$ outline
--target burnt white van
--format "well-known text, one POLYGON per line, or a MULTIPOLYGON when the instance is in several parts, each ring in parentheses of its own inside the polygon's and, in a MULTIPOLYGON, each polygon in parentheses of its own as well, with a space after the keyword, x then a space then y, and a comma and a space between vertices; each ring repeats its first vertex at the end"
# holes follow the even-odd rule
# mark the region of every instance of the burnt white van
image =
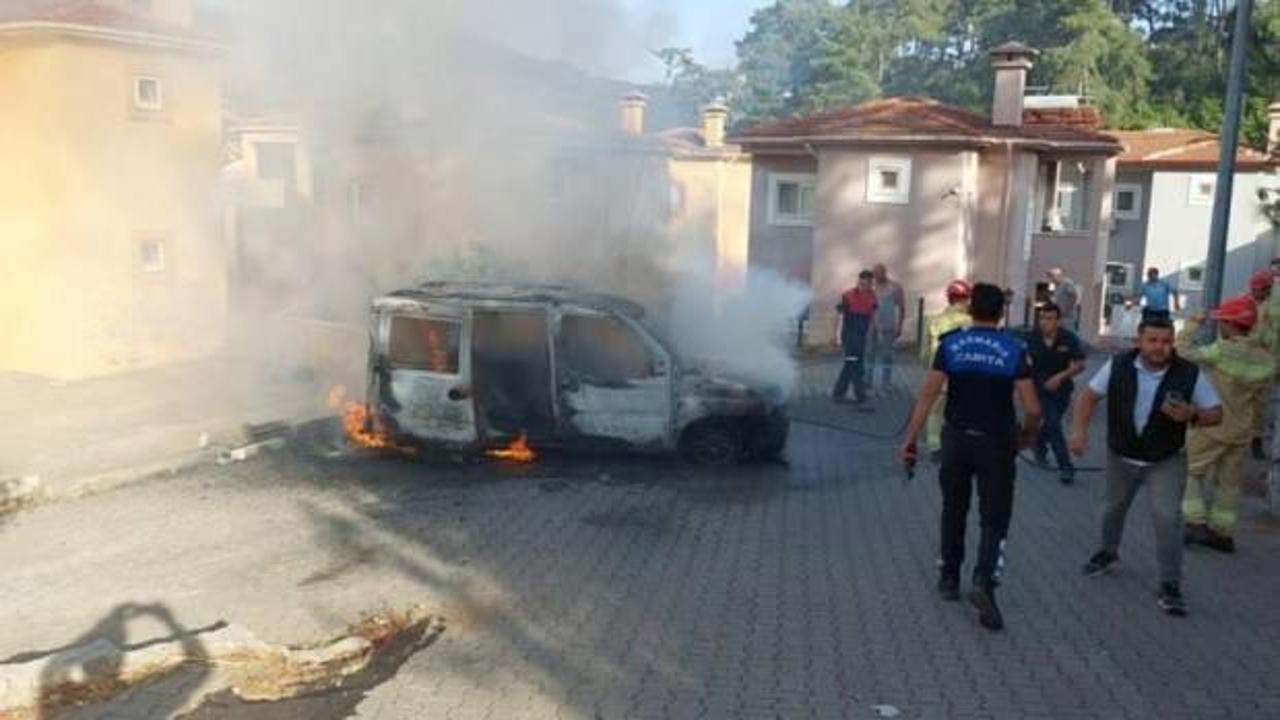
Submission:
POLYGON ((678 451, 697 463, 719 464, 778 457, 785 449, 789 425, 781 388, 719 375, 683 357, 646 322, 643 308, 622 298, 560 287, 448 283, 430 283, 375 299, 371 311, 367 398, 397 442, 473 450, 501 447, 524 434, 535 447, 623 449, 652 452, 678 451))

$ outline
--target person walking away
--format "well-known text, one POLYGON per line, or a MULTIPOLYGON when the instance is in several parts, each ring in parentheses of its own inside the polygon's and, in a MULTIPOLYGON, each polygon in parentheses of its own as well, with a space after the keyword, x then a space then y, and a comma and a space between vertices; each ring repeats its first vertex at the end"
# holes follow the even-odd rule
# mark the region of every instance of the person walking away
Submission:
POLYGON ((1077 401, 1069 449, 1079 458, 1087 447, 1088 425, 1099 402, 1106 398, 1107 444, 1106 478, 1101 513, 1101 546, 1082 569, 1087 576, 1098 576, 1108 571, 1117 560, 1126 515, 1140 487, 1145 484, 1148 488, 1160 575, 1157 605, 1168 614, 1180 616, 1187 613, 1181 590, 1183 547, 1181 509, 1186 480, 1185 442, 1188 425, 1209 427, 1222 422, 1222 404, 1210 379, 1193 364, 1175 353, 1172 321, 1150 317, 1139 326, 1138 348, 1113 356, 1094 376, 1077 401))
MULTIPOLYGON (((942 336, 953 331, 970 325, 969 301, 972 289, 967 281, 959 279, 950 283, 946 289, 947 307, 927 320, 925 341, 921 344, 920 355, 922 366, 927 372, 933 365, 935 355, 942 336)), ((926 431, 926 446, 932 459, 936 462, 941 461, 941 436, 946 395, 944 386, 939 402, 935 404, 928 420, 926 431)))
POLYGON ((879 366, 881 375, 879 388, 886 392, 890 389, 892 380, 892 370, 895 343, 901 335, 905 318, 905 295, 901 286, 888 275, 886 265, 878 264, 873 267, 874 285, 877 303, 870 352, 871 361, 869 369, 871 385, 875 384, 875 370, 879 366))
POLYGON ((1256 426, 1255 414, 1265 407, 1275 369, 1274 355, 1250 340, 1249 333, 1256 325, 1258 313, 1255 301, 1250 296, 1241 296, 1225 302, 1210 315, 1219 322, 1219 341, 1199 348, 1195 343, 1203 316, 1199 314, 1190 318, 1176 339, 1175 348, 1180 356, 1199 365, 1209 376, 1222 399, 1223 423, 1210 427, 1192 427, 1187 435, 1188 481, 1182 508, 1185 525, 1184 541, 1228 553, 1235 551, 1233 532, 1236 521, 1239 496, 1244 477, 1246 459, 1256 426), (1212 502, 1206 503, 1206 490, 1211 493, 1212 502))
POLYGON ((1257 324, 1251 334, 1254 343, 1269 352, 1276 361, 1276 371, 1271 388, 1256 402, 1254 436, 1250 442, 1253 458, 1265 461, 1264 442, 1271 420, 1275 378, 1280 376, 1280 302, 1273 288, 1280 271, 1280 262, 1272 261, 1272 270, 1257 271, 1250 279, 1250 296, 1255 301, 1258 312, 1257 324))
POLYGON ((959 600, 959 578, 964 558, 965 528, 976 476, 981 530, 970 601, 977 609, 980 625, 993 631, 1005 626, 995 598, 996 574, 1000 544, 1007 535, 1013 507, 1016 452, 1030 445, 1037 433, 1041 414, 1024 345, 1016 337, 1000 328, 1004 305, 1004 292, 995 285, 980 282, 973 287, 970 303, 971 327, 953 331, 942 338, 907 427, 899 458, 908 465, 916 462, 918 437, 945 384, 947 390, 939 480, 943 497, 940 540, 942 562, 937 588, 944 600, 959 600), (1014 402, 1015 394, 1023 406, 1023 421, 1020 432, 1014 402))
POLYGON ((1067 326, 1074 329, 1078 321, 1079 289, 1074 280, 1067 276, 1062 268, 1056 267, 1047 272, 1052 284, 1051 300, 1059 309, 1062 320, 1067 326))
POLYGON ((1176 291, 1171 284, 1161 278, 1159 268, 1152 267, 1147 270, 1147 279, 1141 287, 1141 295, 1143 314, 1155 317, 1172 318, 1172 312, 1177 312, 1181 310, 1180 299, 1176 291))
POLYGON ((873 277, 871 271, 863 270, 859 275, 857 285, 843 294, 837 308, 838 315, 836 323, 835 336, 836 344, 841 347, 843 354, 842 368, 833 390, 833 397, 836 402, 846 402, 851 383, 854 390, 856 402, 865 403, 867 394, 864 362, 868 337, 876 308, 876 296, 872 287, 873 277))
POLYGON ((1073 379, 1083 372, 1085 358, 1080 340, 1075 334, 1061 326, 1061 311, 1055 304, 1050 303, 1040 307, 1036 313, 1037 327, 1029 335, 1027 343, 1037 395, 1043 414, 1043 419, 1035 449, 1037 463, 1046 464, 1048 451, 1052 450, 1058 468, 1060 482, 1066 485, 1073 484, 1076 470, 1069 454, 1063 430, 1063 422, 1069 408, 1074 387, 1073 379))

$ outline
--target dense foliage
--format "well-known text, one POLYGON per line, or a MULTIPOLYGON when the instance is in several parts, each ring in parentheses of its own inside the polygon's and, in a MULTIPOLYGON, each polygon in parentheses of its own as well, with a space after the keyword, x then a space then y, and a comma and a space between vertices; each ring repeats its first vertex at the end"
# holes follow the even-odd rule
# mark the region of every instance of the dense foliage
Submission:
MULTIPOLYGON (((841 5, 827 0, 777 0, 753 14, 748 32, 737 44, 738 62, 736 68, 713 69, 702 66, 687 49, 673 48, 658 52, 667 67, 670 89, 690 117, 700 105, 717 98, 731 102, 739 125, 891 95, 923 95, 982 111, 988 107, 992 85, 987 49, 1014 38, 1042 50, 1028 83, 1034 88, 1054 93, 1088 95, 1102 110, 1110 127, 1122 129, 1166 126, 1220 128, 1227 64, 1234 25, 1235 2, 1220 0, 856 0, 841 5)), ((1244 135, 1255 146, 1265 142, 1266 105, 1280 98, 1280 0, 1254 0, 1244 135)))

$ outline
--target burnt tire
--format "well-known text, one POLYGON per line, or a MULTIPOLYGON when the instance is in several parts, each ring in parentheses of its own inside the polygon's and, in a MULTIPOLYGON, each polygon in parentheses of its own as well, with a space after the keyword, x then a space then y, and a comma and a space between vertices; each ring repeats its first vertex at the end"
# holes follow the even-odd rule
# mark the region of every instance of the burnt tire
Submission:
POLYGON ((682 435, 679 448, 681 455, 690 463, 707 466, 726 466, 738 464, 744 458, 744 447, 742 435, 738 428, 728 423, 714 422, 704 422, 689 427, 682 435))

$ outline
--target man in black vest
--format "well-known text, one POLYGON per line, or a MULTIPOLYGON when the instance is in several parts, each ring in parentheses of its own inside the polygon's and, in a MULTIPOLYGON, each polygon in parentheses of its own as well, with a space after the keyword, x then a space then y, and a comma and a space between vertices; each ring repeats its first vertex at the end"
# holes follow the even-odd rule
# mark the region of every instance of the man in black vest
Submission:
POLYGON ((1093 577, 1107 572, 1117 560, 1126 515, 1141 484, 1148 484, 1161 578, 1157 603, 1169 615, 1186 615, 1186 606, 1180 588, 1183 546, 1181 506, 1187 475, 1184 447, 1187 426, 1214 426, 1222 421, 1222 403, 1209 378, 1192 363, 1175 355, 1173 324, 1166 318, 1156 316, 1145 318, 1139 327, 1138 348, 1112 357, 1096 374, 1078 400, 1070 448, 1077 457, 1085 452, 1089 421, 1099 401, 1107 398, 1108 452, 1101 522, 1101 547, 1084 566, 1084 573, 1093 577))

